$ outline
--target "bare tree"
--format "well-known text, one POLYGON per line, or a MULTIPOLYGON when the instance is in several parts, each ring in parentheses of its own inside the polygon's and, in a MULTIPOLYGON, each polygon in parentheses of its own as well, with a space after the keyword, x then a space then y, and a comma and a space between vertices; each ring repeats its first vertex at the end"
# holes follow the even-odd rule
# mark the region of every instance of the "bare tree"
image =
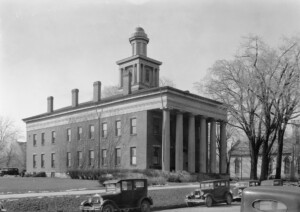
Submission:
POLYGON ((159 83, 160 87, 167 86, 173 87, 176 88, 176 84, 170 79, 166 77, 160 77, 159 83))
POLYGON ((10 119, 6 117, 0 116, 0 162, 3 163, 7 166, 9 165, 11 160, 15 157, 16 157, 16 153, 14 150, 13 145, 17 140, 21 138, 21 132, 19 128, 15 126, 14 122, 10 119))
MULTIPOLYGON (((241 46, 240 50, 234 60, 230 61, 225 60, 217 61, 211 69, 211 73, 210 77, 204 85, 207 93, 215 99, 225 102, 229 107, 229 116, 235 119, 232 125, 244 131, 248 138, 251 158, 251 171, 250 178, 256 179, 258 153, 262 146, 262 164, 261 179, 266 179, 268 172, 269 157, 274 143, 278 136, 278 141, 282 141, 286 125, 290 119, 294 117, 299 100, 298 90, 299 86, 299 47, 298 42, 293 42, 283 48, 273 49, 266 45, 261 39, 256 36, 249 36, 241 46)), ((203 83, 197 83, 195 87, 199 89, 203 87, 203 83)), ((279 143, 279 151, 283 142, 279 143)), ((279 155, 279 160, 282 161, 279 155)))
POLYGON ((112 96, 116 95, 120 93, 119 90, 120 89, 119 86, 115 85, 111 85, 113 86, 104 86, 103 90, 102 91, 102 96, 103 98, 112 96))

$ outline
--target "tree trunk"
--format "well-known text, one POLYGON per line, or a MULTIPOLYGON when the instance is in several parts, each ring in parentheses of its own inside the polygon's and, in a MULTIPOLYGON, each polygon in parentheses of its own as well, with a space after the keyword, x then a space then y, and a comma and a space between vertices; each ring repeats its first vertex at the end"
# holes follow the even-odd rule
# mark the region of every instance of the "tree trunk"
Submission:
POLYGON ((250 139, 249 145, 251 161, 250 180, 251 179, 255 179, 256 181, 257 177, 257 168, 258 156, 258 152, 255 147, 255 138, 251 138, 253 139, 250 139))
POLYGON ((281 127, 278 131, 278 149, 276 163, 276 173, 275 177, 276 179, 280 179, 281 177, 281 168, 282 160, 283 144, 283 140, 285 128, 285 126, 282 130, 281 127))
POLYGON ((262 158, 261 171, 260 180, 266 180, 268 177, 269 160, 268 153, 268 140, 264 141, 263 145, 262 154, 262 158))

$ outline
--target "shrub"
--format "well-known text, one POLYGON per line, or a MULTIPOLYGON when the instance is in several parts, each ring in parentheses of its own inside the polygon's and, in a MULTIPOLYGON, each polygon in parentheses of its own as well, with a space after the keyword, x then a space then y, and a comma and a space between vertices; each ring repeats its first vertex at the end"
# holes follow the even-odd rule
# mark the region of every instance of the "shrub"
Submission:
POLYGON ((33 177, 47 177, 46 173, 44 172, 39 172, 35 174, 34 173, 33 177))
POLYGON ((148 185, 165 185, 167 181, 166 178, 159 176, 161 177, 152 177, 148 178, 148 185))

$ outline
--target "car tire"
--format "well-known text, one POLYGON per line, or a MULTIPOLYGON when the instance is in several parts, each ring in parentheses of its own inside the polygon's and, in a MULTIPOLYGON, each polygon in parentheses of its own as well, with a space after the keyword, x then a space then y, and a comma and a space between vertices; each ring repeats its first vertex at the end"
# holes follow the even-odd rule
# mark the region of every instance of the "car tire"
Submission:
POLYGON ((187 207, 192 207, 194 205, 192 203, 188 202, 186 203, 187 207))
POLYGON ((103 212, 114 212, 114 206, 110 204, 105 204, 107 205, 103 206, 102 211, 103 212))
POLYGON ((207 196, 205 199, 205 204, 207 207, 211 207, 212 206, 213 200, 211 196, 207 196))
POLYGON ((142 202, 140 206, 140 211, 143 212, 150 212, 151 210, 149 201, 146 200, 142 201, 142 202))
POLYGON ((232 199, 233 199, 231 194, 229 193, 227 193, 226 196, 226 201, 227 205, 231 205, 232 201, 232 199))

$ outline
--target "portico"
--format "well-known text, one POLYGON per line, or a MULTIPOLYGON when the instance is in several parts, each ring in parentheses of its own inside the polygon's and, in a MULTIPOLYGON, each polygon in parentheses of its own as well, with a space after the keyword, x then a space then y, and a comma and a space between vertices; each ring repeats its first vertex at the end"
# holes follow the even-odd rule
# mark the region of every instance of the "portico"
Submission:
POLYGON ((175 94, 166 93, 165 103, 169 106, 162 109, 162 158, 162 170, 167 171, 180 171, 185 170, 194 173, 217 173, 226 174, 226 153, 227 149, 226 138, 226 110, 224 106, 219 105, 220 103, 210 100, 202 98, 194 98, 190 99, 190 94, 183 97, 178 95, 176 98, 167 98, 168 94, 171 96, 175 94), (217 133, 220 137, 220 157, 217 161, 217 133), (207 101, 211 101, 209 105, 207 101), (175 132, 171 131, 175 128, 175 132), (172 137, 174 141, 172 143, 172 137), (171 125, 176 125, 172 127, 171 125))

